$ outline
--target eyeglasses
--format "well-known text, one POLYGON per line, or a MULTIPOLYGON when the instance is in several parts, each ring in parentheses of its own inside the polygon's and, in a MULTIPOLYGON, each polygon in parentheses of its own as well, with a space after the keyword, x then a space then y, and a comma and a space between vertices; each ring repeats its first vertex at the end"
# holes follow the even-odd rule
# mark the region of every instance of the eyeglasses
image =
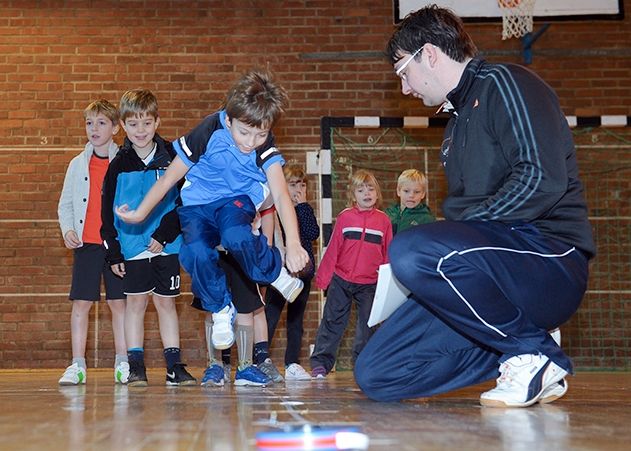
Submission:
POLYGON ((399 77, 404 80, 406 80, 406 78, 407 74, 403 73, 405 69, 415 57, 418 54, 423 50, 424 46, 425 45, 423 45, 412 54, 411 55, 395 72, 395 74, 399 77))

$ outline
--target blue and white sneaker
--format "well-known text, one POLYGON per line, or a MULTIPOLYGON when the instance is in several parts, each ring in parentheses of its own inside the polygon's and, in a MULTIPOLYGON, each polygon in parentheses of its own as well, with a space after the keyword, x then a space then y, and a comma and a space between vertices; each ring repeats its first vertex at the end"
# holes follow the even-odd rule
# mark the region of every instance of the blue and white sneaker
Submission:
POLYGON ((480 397, 480 403, 485 406, 494 407, 527 407, 534 404, 543 399, 544 403, 553 401, 564 395, 567 390, 567 383, 560 383, 568 373, 544 355, 524 354, 510 358, 500 365, 500 376, 497 380, 496 388, 483 393, 480 397))
POLYGON ((208 386, 212 385, 217 386, 224 386, 224 370, 223 366, 216 363, 214 363, 205 370, 201 383, 202 386, 208 386))
POLYGON ((231 347, 235 340, 233 326, 236 316, 236 310, 231 302, 218 312, 212 314, 213 323, 212 334, 212 342, 215 349, 220 350, 227 349, 231 347))
POLYGON ((235 378, 234 385, 239 386, 264 386, 270 383, 271 381, 269 377, 261 371, 254 365, 250 365, 242 370, 237 370, 235 378))

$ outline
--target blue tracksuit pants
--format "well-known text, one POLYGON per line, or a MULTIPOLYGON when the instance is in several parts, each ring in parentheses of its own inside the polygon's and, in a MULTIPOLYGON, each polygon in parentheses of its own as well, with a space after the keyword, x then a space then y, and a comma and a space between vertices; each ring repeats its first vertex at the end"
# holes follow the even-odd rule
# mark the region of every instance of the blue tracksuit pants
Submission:
POLYGON ((228 288, 225 274, 218 264, 218 252, 215 248, 220 244, 237 260, 248 277, 257 283, 269 284, 277 278, 283 265, 278 248, 268 246, 266 236, 253 234, 251 225, 256 213, 255 208, 248 196, 238 196, 233 198, 225 199, 208 204, 179 207, 178 212, 182 229, 183 241, 179 255, 181 265, 190 274, 192 281, 192 293, 201 300, 203 310, 218 312, 232 301, 228 288))
POLYGON ((568 320, 577 309, 586 290, 588 274, 588 259, 582 252, 569 245, 543 236, 532 226, 510 226, 498 222, 440 221, 407 230, 396 235, 388 251, 393 271, 398 280, 412 292, 410 299, 382 324, 365 347, 356 362, 355 375, 358 384, 369 397, 383 401, 430 396, 488 380, 498 376, 499 363, 515 355, 543 353, 568 372, 572 372, 572 363, 547 332, 568 320))

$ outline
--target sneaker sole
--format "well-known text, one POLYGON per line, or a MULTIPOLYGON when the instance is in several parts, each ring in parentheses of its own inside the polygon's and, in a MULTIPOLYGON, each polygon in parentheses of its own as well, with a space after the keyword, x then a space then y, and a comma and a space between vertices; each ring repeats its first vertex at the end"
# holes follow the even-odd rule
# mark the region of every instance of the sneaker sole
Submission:
POLYGON ((234 383, 235 386, 251 386, 264 387, 268 384, 267 383, 263 383, 245 380, 241 379, 237 379, 234 383))
POLYGON ((202 382, 200 385, 203 387, 222 387, 224 386, 224 382, 223 380, 219 382, 212 381, 202 382))
POLYGON ((195 381, 184 381, 177 383, 179 382, 173 382, 167 381, 166 384, 166 386, 192 386, 197 385, 197 382, 195 381))
POLYGON ((70 382, 61 382, 60 380, 59 385, 62 386, 72 386, 85 385, 85 380, 81 381, 83 382, 76 382, 78 383, 70 382))
POLYGON ((555 387, 549 388, 542 393, 541 398, 537 401, 541 404, 545 404, 553 402, 561 398, 567 393, 568 389, 568 384, 566 379, 562 379, 555 387))
POLYGON ((285 381, 311 381, 312 379, 312 377, 308 374, 304 376, 295 376, 293 377, 285 375, 285 381))
POLYGON ((146 381, 139 380, 141 381, 136 381, 128 382, 127 385, 131 387, 144 387, 148 386, 148 381, 144 380, 146 381))
POLYGON ((285 300, 289 303, 293 303, 297 298, 304 288, 304 285, 299 288, 300 289, 295 289, 291 294, 289 298, 288 298, 285 300))
POLYGON ((234 334, 231 339, 231 341, 216 342, 211 338, 213 346, 216 350, 222 350, 231 348, 235 341, 235 339, 234 334))

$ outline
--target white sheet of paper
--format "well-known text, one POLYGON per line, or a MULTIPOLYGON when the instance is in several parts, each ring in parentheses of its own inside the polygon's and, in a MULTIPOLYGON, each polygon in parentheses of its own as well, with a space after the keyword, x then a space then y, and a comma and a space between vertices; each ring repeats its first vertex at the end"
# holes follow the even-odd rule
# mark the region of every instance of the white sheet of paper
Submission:
POLYGON ((367 325, 372 327, 388 318, 394 311, 406 301, 410 293, 395 277, 392 272, 390 264, 384 264, 379 267, 378 279, 376 290, 370 315, 367 325))

